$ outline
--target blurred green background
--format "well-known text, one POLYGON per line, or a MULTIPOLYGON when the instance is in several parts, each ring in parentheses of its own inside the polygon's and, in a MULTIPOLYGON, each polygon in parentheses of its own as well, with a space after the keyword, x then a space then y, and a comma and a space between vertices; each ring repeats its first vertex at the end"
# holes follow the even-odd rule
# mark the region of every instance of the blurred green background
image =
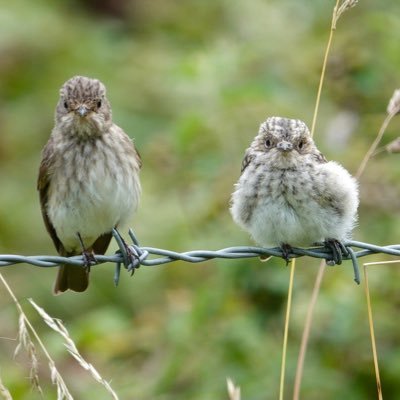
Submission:
MULTIPOLYGON (((43 225, 35 186, 41 151, 53 127, 53 114, 61 84, 76 73, 98 78, 106 84, 115 122, 134 138, 143 158, 141 207, 131 224, 143 245, 182 251, 252 244, 247 234, 233 224, 228 209, 229 197, 239 173, 243 154, 265 117, 275 115, 304 119, 310 126, 323 55, 328 37, 333 1, 263 0, 244 1, 210 0, 99 0, 14 0, 0 2, 0 254, 56 254, 43 225)), ((124 272, 118 289, 113 286, 113 264, 94 267, 88 292, 53 297, 51 291, 56 271, 21 264, 1 269, 47 346, 75 399, 106 399, 110 396, 67 354, 60 337, 48 329, 26 300, 32 298, 53 316, 63 320, 84 356, 96 367, 122 399, 158 400, 183 399, 227 399, 225 379, 229 375, 241 388, 244 399, 276 399, 278 394, 284 314, 289 274, 284 262, 279 259, 264 264, 256 260, 218 260, 197 264, 176 263, 152 268, 143 267, 131 278, 124 272)), ((385 116, 386 105, 395 88, 400 87, 399 0, 364 1, 341 17, 335 36, 314 140, 329 159, 337 160, 354 173, 385 116)), ((349 262, 326 271, 317 305, 304 372, 302 399, 375 399, 376 393, 363 285, 355 286, 349 262)), ((360 221, 354 239, 379 244, 400 243, 399 156, 382 153, 372 159, 361 181, 360 221)), ((392 398, 400 397, 399 265, 371 267, 370 280, 383 391, 392 398)), ((18 323, 16 309, 5 289, 0 286, 0 377, 16 399, 40 399, 38 394, 30 389, 26 357, 13 357, 18 323)), ((288 352, 286 396, 290 399, 302 328, 319 261, 303 258, 297 265, 288 352)), ((40 354, 40 379, 46 398, 56 398, 44 356, 40 354)), ((395 118, 384 136, 383 145, 399 136, 400 120, 395 118)), ((381 255, 363 261, 390 259, 381 255)))

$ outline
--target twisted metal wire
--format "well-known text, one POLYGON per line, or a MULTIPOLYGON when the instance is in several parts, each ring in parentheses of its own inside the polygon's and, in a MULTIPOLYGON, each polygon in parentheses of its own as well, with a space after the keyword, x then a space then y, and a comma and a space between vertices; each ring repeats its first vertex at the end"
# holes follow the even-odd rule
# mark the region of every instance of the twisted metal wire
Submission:
MULTIPOLYGON (((193 263, 198 263, 217 258, 226 259, 240 259, 264 256, 286 257, 281 248, 266 248, 250 246, 236 246, 213 251, 207 250, 195 250, 181 253, 169 250, 145 246, 141 247, 132 230, 128 231, 133 244, 128 245, 120 235, 117 230, 113 230, 113 235, 119 247, 118 251, 112 255, 95 255, 96 262, 92 265, 99 265, 107 262, 116 263, 116 268, 114 280, 117 285, 118 283, 122 264, 132 274, 141 265, 150 267, 170 263, 178 260, 193 263)), ((360 284, 360 277, 357 259, 368 255, 380 253, 396 256, 400 256, 400 244, 381 246, 351 240, 343 242, 342 260, 352 260, 355 281, 360 284), (353 248, 360 249, 355 251, 353 248)), ((80 256, 67 257, 42 255, 34 256, 28 256, 0 254, 0 267, 23 263, 39 267, 54 267, 62 264, 66 264, 86 267, 84 258, 80 256)), ((331 265, 333 258, 332 250, 322 245, 318 247, 306 248, 292 248, 288 258, 296 258, 306 256, 327 260, 327 263, 331 265)))

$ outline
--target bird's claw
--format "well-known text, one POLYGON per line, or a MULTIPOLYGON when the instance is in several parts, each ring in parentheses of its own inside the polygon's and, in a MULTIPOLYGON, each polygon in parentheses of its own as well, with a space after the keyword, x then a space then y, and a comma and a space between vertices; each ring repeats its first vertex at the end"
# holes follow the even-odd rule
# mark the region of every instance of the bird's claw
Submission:
POLYGON ((112 232, 115 239, 116 239, 119 249, 117 252, 121 253, 122 255, 124 267, 133 275, 135 269, 140 267, 140 259, 139 255, 134 246, 129 246, 119 233, 117 229, 114 228, 112 232))
POLYGON ((83 261, 83 265, 85 269, 89 272, 90 272, 90 266, 97 263, 97 260, 96 260, 93 252, 85 250, 83 250, 82 255, 83 261))
POLYGON ((77 236, 81 246, 82 250, 83 265, 87 272, 90 272, 90 266, 97 263, 97 261, 92 250, 91 251, 87 250, 85 246, 82 238, 80 233, 78 232, 77 231, 77 236))
POLYGON ((134 247, 126 245, 126 248, 125 248, 128 265, 126 265, 127 270, 131 273, 131 277, 134 273, 135 269, 140 267, 140 258, 136 251, 134 247))
POLYGON ((338 264, 336 265, 338 265, 342 264, 343 256, 343 255, 347 256, 348 255, 348 251, 344 245, 339 240, 330 238, 324 241, 324 246, 332 252, 332 259, 326 260, 327 264, 331 266, 338 264))
POLYGON ((285 243, 282 243, 280 247, 281 247, 282 255, 283 259, 286 261, 286 265, 288 265, 290 261, 290 253, 292 252, 292 248, 289 244, 285 243))
POLYGON ((124 241, 124 247, 123 251, 121 248, 116 252, 122 254, 123 260, 122 262, 127 271, 131 273, 131 277, 134 273, 136 269, 140 267, 140 258, 136 250, 133 246, 129 246, 124 241))

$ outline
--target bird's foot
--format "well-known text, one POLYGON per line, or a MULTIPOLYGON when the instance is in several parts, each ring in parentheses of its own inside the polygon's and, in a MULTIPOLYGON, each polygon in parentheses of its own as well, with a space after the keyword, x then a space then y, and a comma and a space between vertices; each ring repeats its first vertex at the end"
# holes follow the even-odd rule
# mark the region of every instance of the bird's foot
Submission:
POLYGON ((341 264, 343 259, 343 255, 348 255, 348 251, 344 245, 343 244, 343 243, 336 239, 330 238, 326 239, 325 238, 324 244, 327 249, 329 249, 332 253, 332 259, 326 260, 327 264, 331 266, 335 265, 339 265, 341 264))
POLYGON ((92 250, 87 250, 85 246, 81 236, 79 232, 77 232, 77 235, 82 249, 83 265, 87 272, 90 272, 90 266, 97 263, 97 261, 92 250))
POLYGON ((138 255, 133 247, 128 245, 125 242, 126 248, 125 246, 126 255, 128 260, 127 271, 131 273, 131 277, 134 273, 135 269, 140 267, 140 260, 139 255, 138 255))
POLYGON ((115 227, 113 230, 113 235, 117 242, 119 246, 119 251, 123 257, 123 263, 128 272, 131 272, 132 276, 135 271, 135 269, 140 267, 140 258, 133 246, 129 246, 119 233, 115 227))
POLYGON ((94 251, 83 250, 82 254, 84 267, 87 271, 88 272, 90 272, 90 266, 97 263, 97 261, 93 252, 94 251))
POLYGON ((290 253, 292 252, 292 248, 289 244, 285 243, 282 243, 280 247, 281 247, 282 255, 282 256, 286 262, 286 265, 288 265, 290 261, 290 253))

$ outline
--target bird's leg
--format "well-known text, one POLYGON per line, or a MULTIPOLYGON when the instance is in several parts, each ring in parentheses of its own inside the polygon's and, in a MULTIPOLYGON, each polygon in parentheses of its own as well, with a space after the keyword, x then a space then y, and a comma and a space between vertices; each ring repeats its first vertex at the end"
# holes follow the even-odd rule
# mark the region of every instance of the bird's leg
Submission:
POLYGON ((140 267, 140 259, 134 248, 134 247, 128 245, 122 237, 117 229, 118 228, 114 228, 112 232, 114 237, 116 240, 120 248, 120 252, 122 253, 124 260, 124 264, 128 271, 133 275, 135 268, 140 267))
POLYGON ((325 247, 332 251, 332 260, 327 260, 327 264, 329 265, 333 265, 338 264, 339 266, 342 262, 343 257, 343 253, 347 255, 347 250, 341 242, 336 239, 331 238, 327 238, 324 242, 325 247))
POLYGON ((285 243, 282 243, 280 247, 281 247, 282 255, 282 256, 286 262, 286 265, 288 265, 290 260, 290 253, 292 252, 292 248, 289 244, 285 243))
POLYGON ((89 273, 90 269, 90 268, 93 263, 96 263, 96 260, 93 251, 88 251, 85 246, 81 236, 79 232, 77 232, 77 234, 82 250, 82 255, 83 259, 84 267, 89 273))

